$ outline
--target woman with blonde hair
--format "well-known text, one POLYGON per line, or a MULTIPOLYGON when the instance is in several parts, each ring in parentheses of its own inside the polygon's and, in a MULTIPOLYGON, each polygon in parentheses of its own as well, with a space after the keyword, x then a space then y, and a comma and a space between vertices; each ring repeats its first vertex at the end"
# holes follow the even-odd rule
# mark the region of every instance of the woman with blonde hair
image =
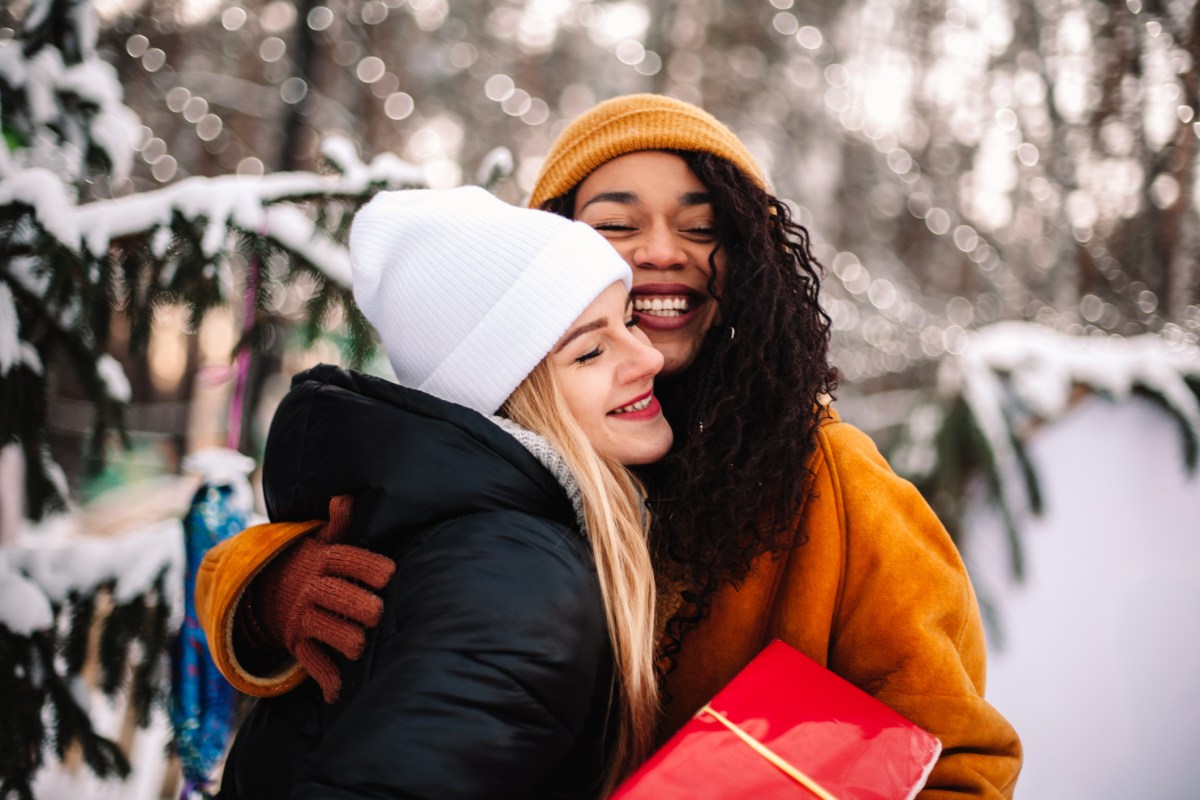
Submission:
MULTIPOLYGON (((313 524, 271 525, 249 530, 210 554, 202 569, 200 596, 245 606, 238 621, 201 602, 206 630, 234 654, 220 664, 231 677, 271 688, 236 736, 219 798, 379 797, 588 797, 602 794, 649 753, 659 704, 654 667, 654 592, 642 491, 625 466, 658 460, 673 440, 652 388, 663 359, 634 325, 628 267, 591 228, 544 212, 511 207, 478 188, 383 193, 355 217, 350 239, 355 299, 379 333, 398 382, 321 366, 297 375, 271 424, 264 461, 264 492, 270 517, 278 523, 330 516, 311 540, 313 524), (366 581, 382 589, 385 609, 378 629, 334 697, 310 682, 288 692, 304 675, 287 667, 265 679, 254 678, 241 662, 256 653, 233 649, 234 630, 272 625, 272 601, 244 596, 243 548, 298 548, 347 536, 352 543, 395 561, 376 562, 366 581)), ((336 629, 345 623, 333 609, 314 612, 321 623, 336 629)), ((332 580, 327 574, 306 585, 320 599, 332 580)))

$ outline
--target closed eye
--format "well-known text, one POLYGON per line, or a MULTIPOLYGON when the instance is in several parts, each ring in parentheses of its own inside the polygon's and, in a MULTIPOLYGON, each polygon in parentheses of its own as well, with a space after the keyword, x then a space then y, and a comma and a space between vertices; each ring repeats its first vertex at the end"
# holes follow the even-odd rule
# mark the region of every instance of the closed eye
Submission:
POLYGON ((598 347, 593 350, 575 359, 575 363, 584 364, 600 356, 604 351, 598 347))

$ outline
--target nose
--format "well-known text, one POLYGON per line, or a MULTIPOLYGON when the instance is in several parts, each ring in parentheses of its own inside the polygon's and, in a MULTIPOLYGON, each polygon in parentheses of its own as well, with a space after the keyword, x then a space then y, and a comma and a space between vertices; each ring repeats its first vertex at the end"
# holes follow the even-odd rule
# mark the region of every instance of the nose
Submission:
POLYGON ((626 338, 626 351, 619 376, 622 383, 634 384, 652 379, 661 371, 664 365, 664 358, 661 352, 651 345, 645 333, 634 327, 626 338))
POLYGON ((632 266, 650 269, 680 269, 686 262, 686 256, 675 233, 665 225, 659 224, 646 229, 634 248, 632 266))

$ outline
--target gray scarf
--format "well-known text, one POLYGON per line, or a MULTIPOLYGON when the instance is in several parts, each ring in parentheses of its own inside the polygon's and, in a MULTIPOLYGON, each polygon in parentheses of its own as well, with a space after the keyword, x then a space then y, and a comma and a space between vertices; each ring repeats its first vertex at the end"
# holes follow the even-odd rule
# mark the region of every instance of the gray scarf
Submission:
POLYGON ((586 537, 587 531, 579 485, 561 453, 542 436, 520 425, 508 418, 492 415, 487 418, 514 438, 550 472, 566 492, 575 512, 577 524, 586 537))

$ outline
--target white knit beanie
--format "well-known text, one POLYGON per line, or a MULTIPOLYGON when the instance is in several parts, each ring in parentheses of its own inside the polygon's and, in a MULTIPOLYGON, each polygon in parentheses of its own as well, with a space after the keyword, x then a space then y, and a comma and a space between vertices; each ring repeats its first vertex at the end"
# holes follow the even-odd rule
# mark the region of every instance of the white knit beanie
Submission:
POLYGON ((615 281, 631 287, 631 270, 611 246, 589 226, 550 213, 508 205, 477 186, 445 190, 412 190, 380 192, 356 214, 349 234, 353 292, 357 304, 379 334, 399 383, 486 414, 494 414, 592 301, 615 281))

